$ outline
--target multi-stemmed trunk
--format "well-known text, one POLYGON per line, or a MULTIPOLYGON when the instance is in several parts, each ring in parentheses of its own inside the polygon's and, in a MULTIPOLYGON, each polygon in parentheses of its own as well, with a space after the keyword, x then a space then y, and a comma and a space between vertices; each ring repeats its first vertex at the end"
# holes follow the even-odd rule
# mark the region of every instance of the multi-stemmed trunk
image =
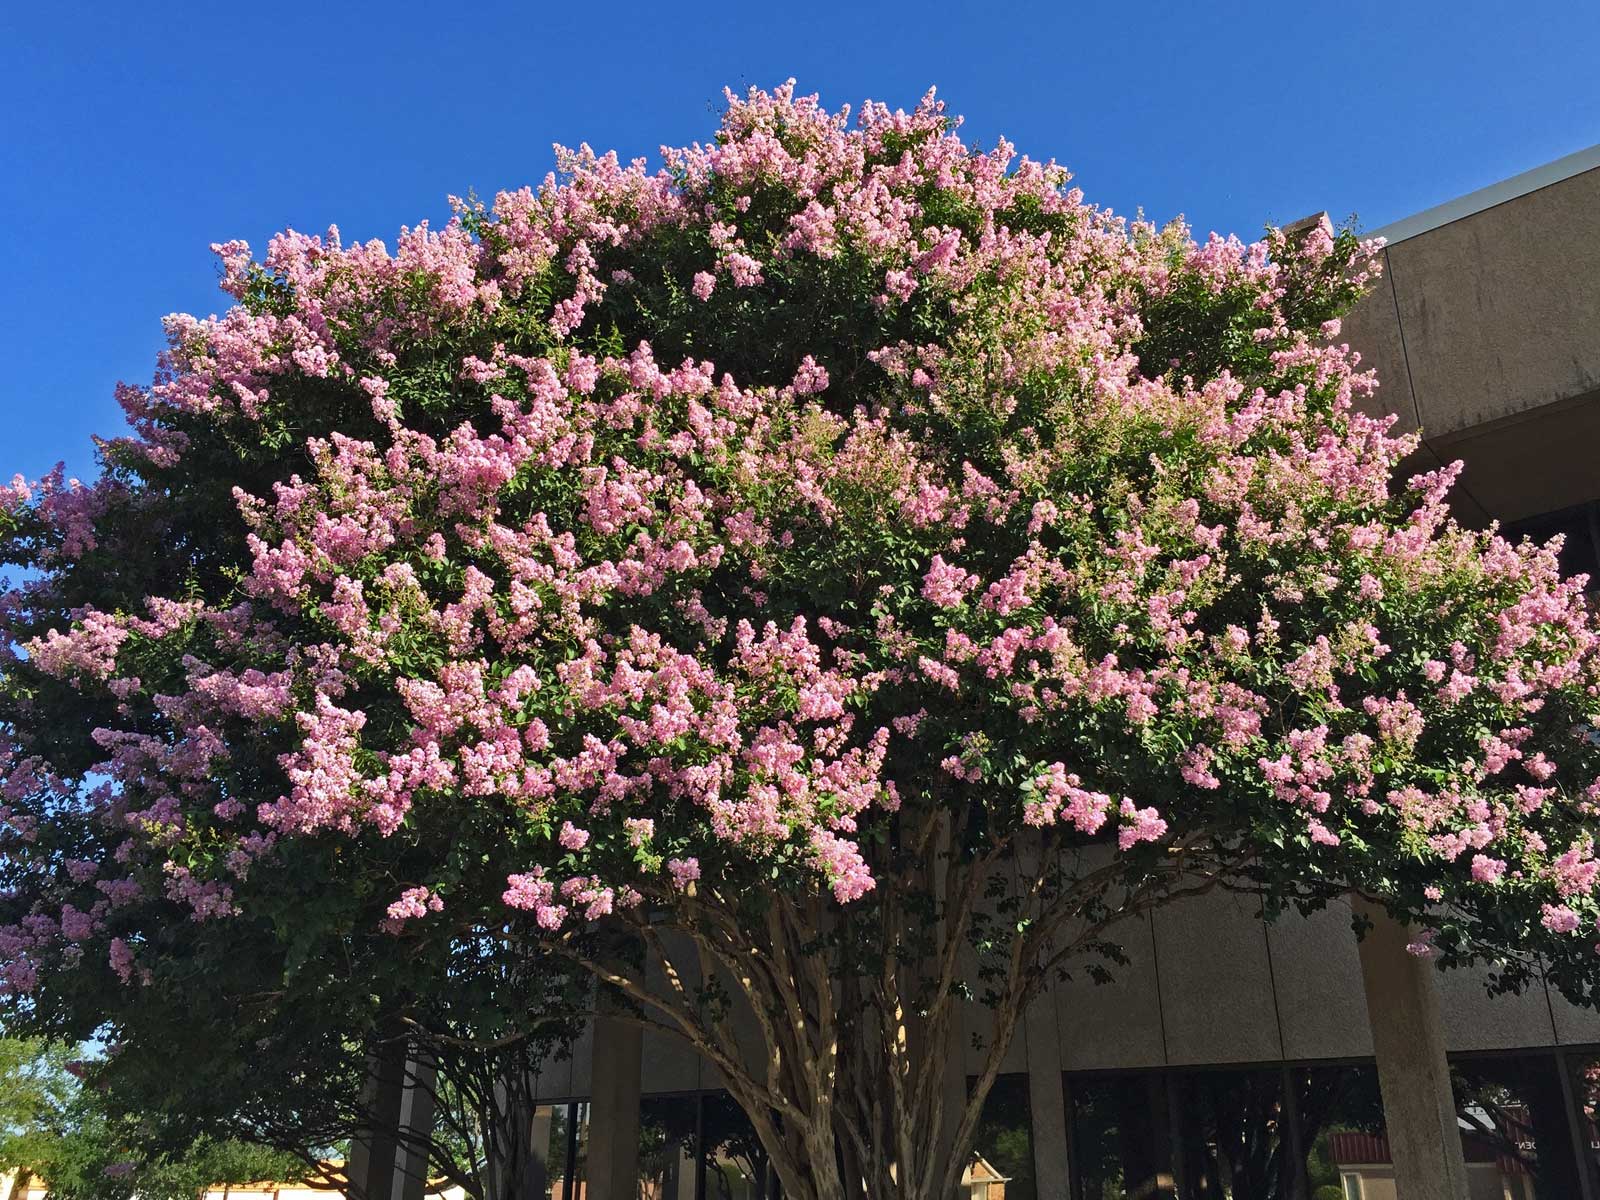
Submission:
POLYGON ((945 814, 932 811, 913 827, 907 817, 893 860, 874 864, 878 886, 862 900, 843 907, 821 892, 726 896, 703 884, 686 895, 653 897, 626 918, 637 949, 630 966, 567 943, 557 946, 627 1001, 632 1018, 680 1037, 718 1070, 729 1092, 750 1119, 789 1200, 949 1200, 970 1158, 985 1100, 1029 1006, 1069 960, 1097 946, 1116 922, 1174 897, 1214 885, 1223 868, 1213 847, 1196 842, 1173 848, 1135 874, 1104 847, 1068 846, 1047 833, 992 839, 976 853, 945 814), (987 1031, 974 1079, 968 1087, 962 1033, 967 1009, 980 1002, 988 1011, 987 1031), (975 966, 981 967, 980 1001, 964 992, 975 966))

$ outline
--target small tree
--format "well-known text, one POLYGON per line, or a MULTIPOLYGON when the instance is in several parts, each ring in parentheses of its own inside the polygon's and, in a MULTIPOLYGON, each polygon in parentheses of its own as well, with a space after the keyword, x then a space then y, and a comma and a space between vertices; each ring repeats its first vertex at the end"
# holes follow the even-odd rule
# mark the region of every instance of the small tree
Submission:
POLYGON ((68 1069, 73 1057, 69 1047, 37 1039, 0 1037, 0 1172, 12 1175, 8 1200, 24 1200, 33 1178, 57 1159, 59 1143, 73 1123, 72 1104, 77 1090, 68 1069))
POLYGON ((171 930, 270 913, 284 883, 318 897, 276 935, 295 943, 381 921, 396 939, 483 939, 563 957, 602 984, 611 1009, 682 1037, 722 1072, 792 1198, 944 1196, 959 1177, 985 1098, 1023 1013, 1060 971, 1105 949, 1119 921, 1185 894, 1222 885, 1309 910, 1356 890, 1432 930, 1424 948, 1451 964, 1489 957, 1499 983, 1517 987, 1541 968, 1577 1000, 1594 997, 1597 634, 1577 581, 1560 578, 1554 550, 1459 529, 1444 507, 1453 469, 1390 485, 1414 442, 1356 407, 1376 384, 1338 340, 1339 321, 1376 267, 1371 245, 1324 225, 1251 244, 1120 220, 1084 204, 1059 167, 967 147, 931 95, 910 115, 869 103, 853 123, 786 88, 732 97, 713 143, 666 153, 662 170, 562 150, 559 177, 402 234, 396 250, 285 233, 258 263, 241 242, 218 247, 233 308, 217 319, 169 318, 170 348, 154 386, 121 393, 136 436, 106 444, 100 482, 14 484, 4 515, 6 557, 36 572, 4 606, 20 655, 5 668, 9 912, 4 971, 20 1012, 43 1012, 87 975, 134 989, 175 974, 171 930), (959 1113, 944 1112, 947 1038, 973 1004, 992 1013, 977 1084, 959 1113), (303 849, 351 869, 275 875, 303 849))
POLYGON ((288 1156, 232 1139, 196 1138, 176 1151, 146 1157, 130 1152, 139 1131, 135 1123, 106 1105, 98 1088, 82 1086, 77 1078, 97 1065, 76 1060, 72 1046, 40 1039, 0 1038, 0 1169, 14 1174, 9 1200, 20 1200, 34 1181, 43 1184, 49 1197, 64 1200, 127 1200, 135 1195, 153 1200, 199 1200, 211 1186, 272 1180, 291 1183, 303 1177, 303 1164, 288 1156))
POLYGON ((164 966, 133 988, 81 971, 43 995, 28 1014, 29 1024, 74 1037, 87 1025, 118 1051, 94 1064, 95 1107, 122 1130, 125 1154, 140 1162, 190 1162, 190 1147, 245 1142, 293 1156, 303 1174, 345 1188, 350 1144, 377 1135, 396 1138, 427 1177, 477 1200, 506 1200, 536 1171, 526 1134, 538 1072, 575 1032, 560 1016, 584 1000, 568 997, 573 973, 535 957, 512 957, 495 941, 394 936, 381 930, 382 905, 342 921, 328 922, 320 898, 341 865, 317 859, 298 868, 321 878, 321 888, 292 887, 297 847, 289 845, 247 886, 268 889, 251 917, 175 924, 165 929, 158 953, 164 966), (435 1121, 395 1128, 372 1081, 378 1063, 389 1063, 394 1082, 426 1092, 435 1103, 435 1121))

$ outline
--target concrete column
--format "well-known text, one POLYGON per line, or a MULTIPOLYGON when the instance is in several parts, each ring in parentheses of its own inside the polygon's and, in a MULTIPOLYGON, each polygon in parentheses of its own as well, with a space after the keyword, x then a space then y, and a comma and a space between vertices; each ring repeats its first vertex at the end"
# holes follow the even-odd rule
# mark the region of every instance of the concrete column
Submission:
POLYGON ((436 1066, 430 1055, 412 1056, 407 1066, 399 1114, 395 1172, 390 1200, 423 1200, 429 1179, 430 1165, 428 1149, 434 1129, 436 1066))
POLYGON ((1059 1029, 1053 993, 1046 991, 1026 1012, 1023 1035, 1026 1039, 1030 1117, 1037 1200, 1069 1200, 1070 1182, 1067 1117, 1059 1042, 1059 1029))
MULTIPOLYGON (((946 1146, 953 1145, 958 1127, 968 1099, 968 1084, 966 1068, 966 1030, 964 1020, 966 1005, 957 1003, 944 1046, 941 1050, 945 1061, 942 1144, 946 1146)), ((966 1200, 958 1184, 950 1200, 966 1200)))
POLYGON ((404 1042, 397 1039, 389 1042, 369 1056, 369 1072, 363 1095, 369 1128, 362 1136, 352 1139, 351 1157, 348 1165, 349 1193, 355 1200, 423 1200, 429 1172, 427 1141, 433 1133, 435 1069, 431 1061, 416 1058, 404 1042))
POLYGON ((695 1158, 689 1154, 686 1148, 680 1148, 679 1155, 676 1200, 696 1200, 698 1192, 697 1165, 695 1158))
POLYGON ((1357 897, 1352 906, 1373 923, 1358 947, 1385 1114, 1386 1133, 1394 1162, 1399 1200, 1460 1200, 1468 1195, 1467 1176, 1445 1050, 1435 970, 1430 960, 1411 955, 1406 949, 1414 934, 1389 916, 1380 906, 1357 897))
POLYGON ((362 1103, 366 1128, 360 1135, 352 1138, 350 1160, 347 1165, 348 1195, 354 1200, 391 1200, 396 1179, 397 1136, 405 1090, 405 1047, 403 1042, 392 1039, 368 1054, 367 1078, 362 1091, 362 1103))
MULTIPOLYGON (((1036 1195, 1039 1200, 1069 1200, 1071 1189, 1069 1133, 1056 993, 1047 986, 1026 1012, 1017 1036, 1022 1040, 1029 1087, 1029 1109, 1036 1195)), ((1020 895, 1025 885, 1024 879, 1034 877, 1040 865, 1041 848, 1036 840, 1026 839, 1019 848, 1014 885, 1020 895)))
POLYGON ((643 1030, 638 1024, 602 1015, 594 1020, 591 1103, 585 1200, 636 1200, 638 1191, 641 1083, 643 1030))
POLYGON ((541 1200, 547 1194, 552 1168, 550 1160, 550 1146, 554 1109, 548 1105, 540 1105, 535 1108, 530 1124, 530 1152, 529 1173, 531 1194, 541 1200))

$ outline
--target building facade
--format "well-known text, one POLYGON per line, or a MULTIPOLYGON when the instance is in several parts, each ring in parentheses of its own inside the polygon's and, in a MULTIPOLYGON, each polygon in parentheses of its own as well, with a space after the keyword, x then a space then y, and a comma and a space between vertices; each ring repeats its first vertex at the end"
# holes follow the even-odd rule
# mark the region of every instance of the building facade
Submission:
MULTIPOLYGON (((1082 977, 1052 990, 1031 1012, 991 1097, 964 1192, 975 1200, 1392 1200, 1600 1200, 1600 1014, 1573 1007, 1551 987, 1493 998, 1469 972, 1442 973, 1404 953, 1405 931, 1386 929, 1357 945, 1348 905, 1268 923, 1249 899, 1214 893, 1160 910, 1122 930, 1127 964, 1105 985, 1082 977)), ((1388 239, 1382 280, 1342 330, 1382 379, 1376 403, 1422 437, 1417 470, 1464 459, 1456 511, 1469 525, 1499 521, 1512 534, 1566 534, 1565 567, 1600 578, 1600 146, 1377 231, 1388 239)), ((546 1146, 549 1200, 767 1200, 777 1193, 754 1138, 708 1066, 679 1044, 603 1020, 538 1079, 537 1141, 546 1146)), ((950 1046, 953 1089, 978 1067, 972 1028, 950 1046)))

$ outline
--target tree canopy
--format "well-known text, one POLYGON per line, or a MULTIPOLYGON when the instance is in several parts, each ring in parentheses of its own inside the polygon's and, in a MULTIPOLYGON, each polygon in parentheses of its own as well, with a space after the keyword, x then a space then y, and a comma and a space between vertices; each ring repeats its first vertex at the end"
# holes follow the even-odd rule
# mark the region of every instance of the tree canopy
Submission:
MULTIPOLYGON (((734 96, 711 143, 664 151, 661 168, 565 149, 543 186, 457 204, 448 225, 404 230, 395 247, 285 232, 257 259, 238 241, 217 247, 231 308, 216 318, 174 317, 154 384, 120 389, 134 435, 103 444, 104 476, 86 485, 54 475, 0 492, 0 558, 28 570, 0 606, 12 653, 3 666, 5 880, 0 972, 15 1011, 38 1023, 115 1019, 116 994, 206 985, 184 955, 198 928, 249 927, 287 947, 286 973, 337 971, 311 949, 380 934, 430 968, 463 943, 552 956, 597 980, 609 1009, 679 1034, 721 1070, 792 1196, 932 1196, 953 1181, 1020 1015, 1057 974, 1107 948, 1119 920, 1209 886, 1254 891, 1274 911, 1362 892, 1429 930, 1418 952, 1488 962, 1506 987, 1543 972, 1580 1002, 1594 999, 1600 656, 1581 581, 1560 577, 1555 550, 1460 527, 1446 508, 1455 467, 1395 479, 1414 447, 1370 401, 1378 382, 1340 339, 1340 321, 1378 269, 1374 244, 1324 223, 1250 243, 1120 218, 1087 204, 1059 166, 965 144, 932 93, 912 111, 831 112, 788 87, 734 96), (946 1112, 938 1047, 975 1002, 994 1013, 983 1069, 965 1109, 946 1112)), ((418 970, 416 987, 449 989, 448 971, 418 970)))

